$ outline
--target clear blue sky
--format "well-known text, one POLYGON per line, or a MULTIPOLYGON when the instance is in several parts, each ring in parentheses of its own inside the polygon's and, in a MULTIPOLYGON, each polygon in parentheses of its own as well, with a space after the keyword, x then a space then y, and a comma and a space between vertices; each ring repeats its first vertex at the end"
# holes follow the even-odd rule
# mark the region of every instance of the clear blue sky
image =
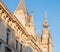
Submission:
MULTIPOLYGON (((42 25, 44 21, 44 14, 46 10, 48 13, 48 21, 50 26, 49 27, 52 34, 53 39, 54 43, 53 41, 54 45, 54 52, 59 52, 60 50, 59 51, 60 47, 60 0, 25 0, 27 8, 28 8, 29 13, 31 13, 32 10, 34 10, 34 18, 36 30, 37 34, 39 31, 41 34, 42 30, 42 25)), ((3 0, 3 1, 6 6, 11 12, 11 13, 15 13, 14 12, 17 6, 20 1, 21 0, 3 0)))

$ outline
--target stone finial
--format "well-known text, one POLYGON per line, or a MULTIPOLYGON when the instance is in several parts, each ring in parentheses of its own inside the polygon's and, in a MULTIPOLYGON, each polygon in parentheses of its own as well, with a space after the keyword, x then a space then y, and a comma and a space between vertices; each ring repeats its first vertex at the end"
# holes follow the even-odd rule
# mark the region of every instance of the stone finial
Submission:
POLYGON ((44 21, 43 27, 48 27, 49 26, 48 23, 47 16, 47 12, 45 12, 44 21))

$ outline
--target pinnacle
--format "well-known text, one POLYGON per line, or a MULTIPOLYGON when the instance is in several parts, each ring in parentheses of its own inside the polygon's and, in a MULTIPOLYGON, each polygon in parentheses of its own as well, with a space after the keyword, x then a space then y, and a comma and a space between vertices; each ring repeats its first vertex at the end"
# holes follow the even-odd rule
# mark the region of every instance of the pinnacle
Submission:
POLYGON ((44 20, 47 21, 47 12, 45 12, 44 20))
POLYGON ((22 11, 27 12, 27 10, 24 0, 20 0, 20 2, 16 10, 24 10, 22 11))
POLYGON ((48 23, 47 16, 47 12, 45 12, 44 21, 43 27, 44 25, 44 27, 48 27, 48 23))

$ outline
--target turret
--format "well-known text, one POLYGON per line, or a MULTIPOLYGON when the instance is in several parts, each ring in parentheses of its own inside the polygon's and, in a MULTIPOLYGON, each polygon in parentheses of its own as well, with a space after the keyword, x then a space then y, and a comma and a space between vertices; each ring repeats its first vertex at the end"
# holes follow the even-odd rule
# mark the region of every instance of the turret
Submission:
POLYGON ((43 42, 49 38, 49 28, 47 16, 47 13, 45 13, 43 26, 42 37, 42 42, 43 42))
MULTIPOLYGON (((14 13, 14 14, 24 27, 25 27, 26 23, 26 19, 28 18, 29 15, 25 4, 24 0, 20 0, 20 2, 14 13)), ((27 20, 27 21, 28 21, 29 20, 27 20)))
POLYGON ((33 15, 31 15, 29 14, 25 4, 24 0, 20 0, 20 2, 17 8, 14 13, 14 14, 21 23, 23 26, 24 28, 25 26, 25 28, 30 35, 34 35, 35 33, 35 29, 34 24, 33 15))
POLYGON ((32 15, 30 16, 28 25, 26 25, 26 28, 30 35, 35 35, 35 30, 34 19, 33 21, 34 17, 34 12, 32 10, 32 15))
POLYGON ((52 43, 52 38, 50 33, 48 21, 47 17, 47 13, 45 13, 44 20, 43 28, 42 35, 42 48, 43 46, 42 51, 45 52, 52 52, 52 49, 50 48, 53 48, 52 43))

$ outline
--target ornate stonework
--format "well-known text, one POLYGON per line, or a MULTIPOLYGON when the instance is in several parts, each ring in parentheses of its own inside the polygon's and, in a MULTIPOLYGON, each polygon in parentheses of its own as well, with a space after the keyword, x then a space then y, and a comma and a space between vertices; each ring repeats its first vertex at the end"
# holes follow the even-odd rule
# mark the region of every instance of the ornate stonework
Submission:
MULTIPOLYGON (((21 5, 19 4, 18 9, 15 11, 14 15, 12 14, 11 13, 2 2, 0 2, 0 20, 3 21, 4 24, 8 26, 15 32, 15 35, 14 36, 15 36, 15 39, 21 44, 26 47, 29 46, 32 49, 32 52, 54 52, 52 51, 53 45, 52 45, 52 39, 51 39, 50 32, 49 32, 48 28, 47 28, 48 26, 47 26, 48 25, 47 22, 45 22, 43 26, 44 26, 44 30, 43 30, 42 37, 37 36, 35 32, 35 29, 34 29, 35 27, 34 27, 33 17, 30 14, 28 14, 28 12, 26 12, 27 10, 26 10, 27 8, 25 8, 26 6, 25 6, 24 0, 21 0, 21 5), (26 26, 26 21, 25 21, 26 20, 26 17, 29 18, 27 20, 30 20, 30 22, 28 22, 27 26, 26 26), (21 18, 24 18, 20 20, 19 20, 19 16, 21 16, 21 18), (23 7, 21 5, 23 5, 23 7), (30 19, 30 18, 32 18, 30 19), (47 27, 45 28, 45 27, 47 27), (41 38, 43 38, 41 39, 41 38), (21 6, 21 7, 20 6, 21 6), (25 9, 24 9, 25 8, 25 9), (25 22, 25 23, 24 22, 25 22), (47 36, 47 37, 46 37, 47 36), (49 37, 48 36, 49 36, 49 37)), ((25 52, 27 51, 24 48, 25 52)), ((28 50, 27 52, 29 52, 28 50)), ((21 51, 24 52, 24 51, 21 51)), ((12 52, 14 52, 12 51, 12 52)), ((46 20, 45 21, 46 21, 46 20)), ((1 28, 2 29, 2 28, 1 28)), ((4 41, 4 40, 3 40, 4 41)))

